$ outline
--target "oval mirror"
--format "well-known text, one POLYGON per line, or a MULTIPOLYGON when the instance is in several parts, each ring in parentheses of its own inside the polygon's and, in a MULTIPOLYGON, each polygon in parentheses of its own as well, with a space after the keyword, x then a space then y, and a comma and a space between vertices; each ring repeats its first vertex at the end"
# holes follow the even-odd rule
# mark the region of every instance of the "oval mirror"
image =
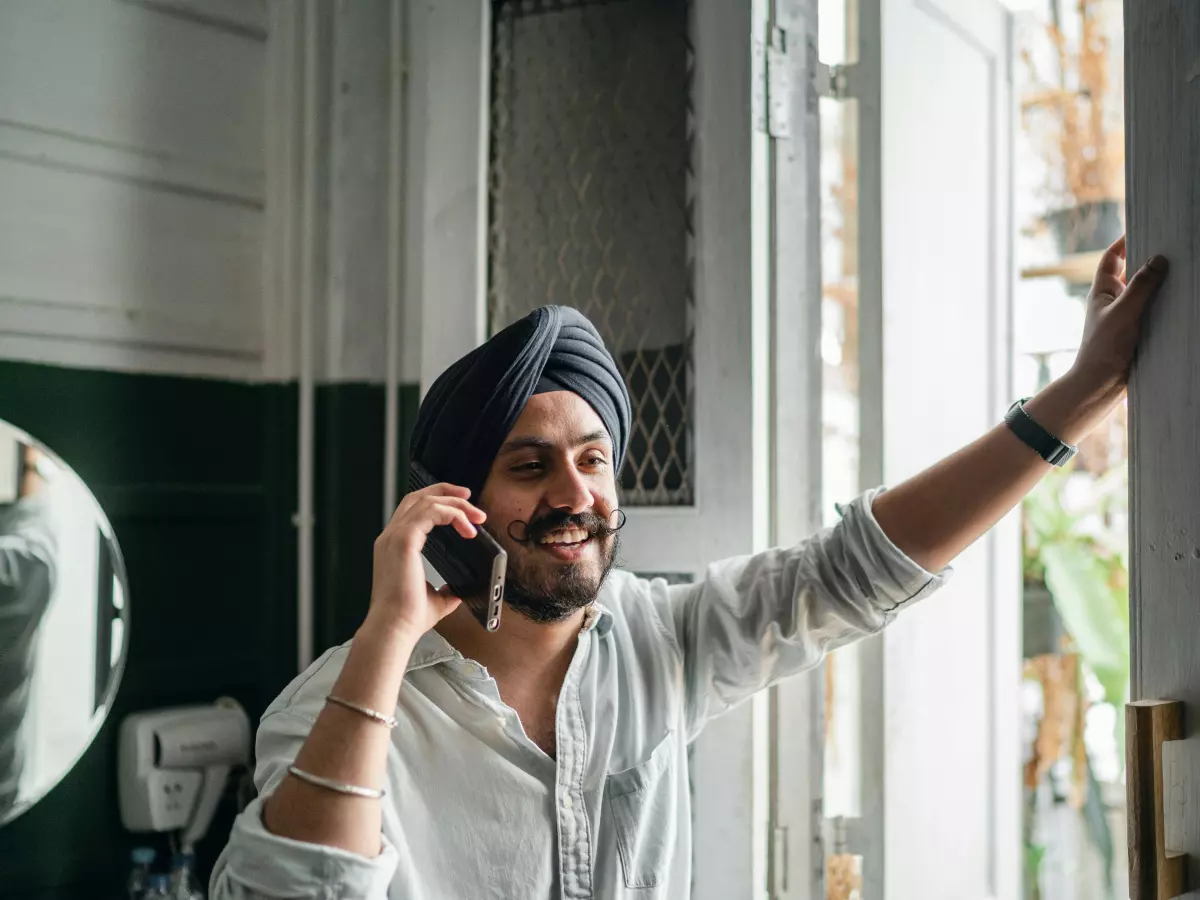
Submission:
POLYGON ((55 453, 30 436, 0 420, 0 826, 32 806, 64 777, 90 744, 109 711, 124 666, 128 634, 128 589, 122 558, 108 520, 86 485, 55 453))

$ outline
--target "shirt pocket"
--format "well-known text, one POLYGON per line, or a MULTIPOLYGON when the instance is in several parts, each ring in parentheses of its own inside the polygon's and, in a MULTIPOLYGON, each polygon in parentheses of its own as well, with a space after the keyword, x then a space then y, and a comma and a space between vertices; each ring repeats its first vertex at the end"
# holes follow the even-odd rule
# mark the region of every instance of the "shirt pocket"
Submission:
POLYGON ((626 886, 630 888, 653 888, 666 881, 676 841, 676 816, 678 811, 677 782, 675 775, 676 740, 674 732, 668 732, 643 763, 625 770, 608 775, 606 789, 607 798, 614 825, 626 886))

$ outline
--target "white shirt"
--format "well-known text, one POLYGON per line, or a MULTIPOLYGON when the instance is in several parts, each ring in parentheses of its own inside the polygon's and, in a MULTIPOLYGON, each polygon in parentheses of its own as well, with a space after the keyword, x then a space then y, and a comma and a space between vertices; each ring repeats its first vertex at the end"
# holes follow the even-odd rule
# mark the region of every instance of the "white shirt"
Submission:
MULTIPOLYGON (((778 680, 816 665, 828 650, 881 630, 900 607, 932 592, 950 573, 933 576, 906 557, 882 532, 870 511, 875 490, 852 503, 838 525, 796 546, 714 563, 698 583, 671 586, 618 571, 611 572, 581 632, 557 705, 557 759, 550 758, 526 736, 516 713, 501 700, 496 683, 482 666, 462 656, 434 631, 414 649, 398 699, 383 802, 382 852, 374 858, 272 835, 263 826, 261 797, 240 815, 211 879, 211 900, 311 897, 410 900, 577 898, 654 900, 689 896, 691 851, 688 745, 712 718, 778 680)), ((349 644, 328 651, 284 691, 263 716, 257 738, 256 786, 267 797, 282 780, 312 726, 349 652, 349 644)))

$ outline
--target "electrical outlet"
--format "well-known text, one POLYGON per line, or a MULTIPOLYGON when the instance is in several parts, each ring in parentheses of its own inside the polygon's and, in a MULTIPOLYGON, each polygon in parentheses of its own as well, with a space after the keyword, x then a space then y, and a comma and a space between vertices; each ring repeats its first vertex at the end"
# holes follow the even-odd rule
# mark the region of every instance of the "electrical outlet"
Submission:
POLYGON ((176 830, 184 827, 187 823, 203 783, 203 773, 189 770, 160 769, 150 775, 147 786, 151 826, 154 831, 176 830))

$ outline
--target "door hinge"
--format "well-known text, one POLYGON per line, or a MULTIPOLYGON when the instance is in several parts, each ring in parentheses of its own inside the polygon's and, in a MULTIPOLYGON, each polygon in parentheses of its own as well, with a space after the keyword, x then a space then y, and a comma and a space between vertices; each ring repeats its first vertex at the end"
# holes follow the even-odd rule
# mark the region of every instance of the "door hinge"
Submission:
POLYGON ((756 130, 778 139, 790 138, 792 134, 792 111, 793 83, 788 46, 788 33, 779 28, 771 27, 767 43, 757 37, 752 38, 752 59, 755 75, 752 85, 752 113, 756 130))
POLYGON ((794 96, 798 71, 808 70, 806 93, 807 113, 816 115, 818 99, 822 97, 843 100, 856 96, 857 65, 829 65, 819 62, 815 39, 809 37, 806 47, 799 44, 804 38, 803 32, 771 27, 766 42, 758 37, 752 38, 752 60, 754 75, 752 83, 752 113, 755 130, 777 139, 791 139, 794 131, 794 96))
POLYGON ((788 50, 788 33, 778 28, 771 28, 771 41, 767 48, 768 133, 773 138, 790 138, 792 134, 791 108, 792 104, 792 76, 788 50))
POLYGON ((835 65, 831 66, 818 62, 814 65, 813 76, 813 85, 815 93, 820 97, 827 97, 838 100, 844 100, 855 96, 853 83, 857 70, 857 65, 835 65))

